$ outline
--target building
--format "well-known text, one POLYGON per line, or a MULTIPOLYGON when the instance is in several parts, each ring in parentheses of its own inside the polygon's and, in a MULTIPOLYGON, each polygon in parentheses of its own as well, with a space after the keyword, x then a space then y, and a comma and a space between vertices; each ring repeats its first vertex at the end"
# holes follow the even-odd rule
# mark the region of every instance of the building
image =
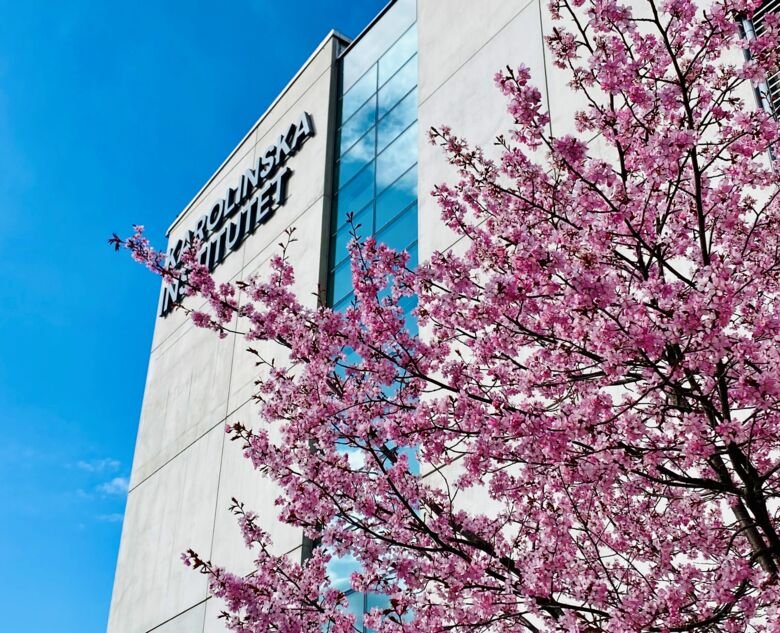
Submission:
MULTIPOLYGON (((493 75, 507 65, 526 64, 545 95, 555 134, 569 132, 574 103, 566 86, 566 76, 547 60, 542 40, 550 27, 542 0, 448 0, 446 8, 434 0, 394 0, 353 43, 332 31, 167 231, 170 256, 175 262, 190 231, 208 240, 202 256, 219 280, 239 280, 264 271, 286 229, 295 227, 298 241, 289 253, 297 271, 296 287, 301 297, 339 307, 350 300, 347 213, 381 240, 424 260, 431 251, 452 247, 452 236, 440 225, 437 206, 427 193, 453 175, 439 149, 429 145, 424 132, 431 126, 447 124, 474 143, 486 146, 511 124, 502 98, 493 84, 493 75)), ((168 309, 178 297, 175 289, 163 291, 155 328, 109 620, 108 633, 214 633, 223 629, 217 618, 220 606, 208 598, 205 577, 183 566, 179 556, 190 546, 209 559, 238 572, 251 570, 251 561, 228 507, 233 496, 259 511, 279 553, 300 556, 303 534, 276 522, 273 504, 277 491, 251 468, 236 445, 226 441, 225 423, 253 418, 253 361, 239 336, 220 338, 193 325, 182 312, 168 309)))

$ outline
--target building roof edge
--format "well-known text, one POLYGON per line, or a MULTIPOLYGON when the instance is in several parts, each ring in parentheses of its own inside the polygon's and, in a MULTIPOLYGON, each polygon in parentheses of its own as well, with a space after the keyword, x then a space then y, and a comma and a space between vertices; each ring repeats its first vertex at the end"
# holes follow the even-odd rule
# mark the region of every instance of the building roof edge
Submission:
POLYGON ((333 28, 328 33, 282 90, 251 127, 230 153, 202 186, 180 213, 176 217, 165 232, 167 238, 173 230, 223 169, 253 132, 257 129, 265 118, 289 90, 315 58, 333 39, 339 40, 343 43, 349 45, 351 40, 333 28))
POLYGON ((360 33, 351 40, 347 39, 347 45, 345 49, 341 51, 340 56, 342 56, 362 39, 389 10, 398 0, 388 0, 387 3, 360 33))

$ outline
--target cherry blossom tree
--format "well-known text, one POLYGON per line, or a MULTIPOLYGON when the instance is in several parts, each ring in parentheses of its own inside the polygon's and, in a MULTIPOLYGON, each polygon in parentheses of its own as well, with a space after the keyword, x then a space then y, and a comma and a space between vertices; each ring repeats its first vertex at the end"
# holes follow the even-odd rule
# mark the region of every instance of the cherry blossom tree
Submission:
POLYGON ((573 135, 553 136, 541 94, 523 66, 495 77, 515 124, 490 152, 472 146, 446 128, 430 130, 459 178, 433 191, 446 226, 464 239, 459 251, 438 252, 412 271, 407 256, 368 239, 351 243, 355 302, 343 312, 303 305, 292 291, 294 273, 286 254, 295 247, 292 232, 268 275, 239 285, 216 284, 189 246, 182 268, 171 270, 139 229, 125 244, 136 258, 167 278, 185 279, 188 293, 207 299, 208 310, 190 313, 195 323, 224 334, 235 320, 252 347, 258 341, 278 343, 281 361, 257 354, 260 417, 227 428, 260 473, 281 485, 280 520, 301 529, 317 545, 305 563, 274 555, 255 514, 236 500, 233 510, 257 559, 253 575, 236 576, 189 551, 184 560, 209 576, 211 592, 226 602, 228 627, 241 632, 355 631, 343 593, 332 586, 326 569, 332 557, 354 556, 361 568, 350 578, 353 590, 386 594, 388 606, 371 610, 365 621, 375 631, 597 632, 780 631, 780 205, 773 152, 780 130, 771 115, 756 107, 752 92, 778 64, 778 22, 768 15, 763 35, 746 42, 738 25, 758 7, 753 0, 723 0, 704 9, 689 0, 640 0, 632 7, 610 0, 553 0, 549 49, 583 103, 573 135))

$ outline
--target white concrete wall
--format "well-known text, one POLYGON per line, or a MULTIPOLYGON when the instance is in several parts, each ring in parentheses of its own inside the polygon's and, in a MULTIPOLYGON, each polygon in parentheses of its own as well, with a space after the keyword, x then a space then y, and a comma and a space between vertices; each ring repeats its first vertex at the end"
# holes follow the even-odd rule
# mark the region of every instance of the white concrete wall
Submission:
MULTIPOLYGON (((298 556, 303 534, 277 522, 273 502, 278 493, 273 484, 254 471, 236 443, 226 441, 225 423, 238 420, 250 426, 258 419, 253 397, 254 358, 244 351, 248 344, 234 333, 221 340, 212 332, 195 328, 180 310, 156 321, 109 619, 108 633, 187 633, 222 630, 216 619, 219 610, 207 596, 206 578, 183 565, 179 555, 192 546, 202 556, 238 572, 250 572, 251 559, 233 517, 227 510, 233 495, 260 512, 265 528, 272 534, 277 552, 298 556)), ((299 240, 289 252, 297 272, 297 288, 303 301, 311 303, 322 279, 329 214, 328 168, 329 128, 333 111, 335 57, 341 40, 331 33, 293 81, 173 225, 169 236, 173 244, 231 187, 235 187, 242 172, 305 111, 311 114, 316 132, 286 164, 294 171, 288 181, 286 202, 213 272, 217 281, 237 281, 264 271, 287 227, 295 226, 299 240)), ((196 300, 186 299, 185 306, 198 307, 196 300)))
MULTIPOLYGON (((494 75, 508 65, 515 67, 522 64, 530 68, 534 82, 546 95, 546 73, 549 65, 545 60, 542 35, 542 10, 539 0, 448 0, 446 10, 442 10, 442 0, 418 0, 419 64, 419 129, 425 131, 432 127, 449 126, 459 136, 490 151, 496 136, 511 128, 512 120, 506 111, 506 100, 494 83, 494 75)), ((435 250, 444 250, 452 246, 456 236, 441 225, 439 208, 429 194, 436 184, 454 181, 457 175, 446 159, 440 148, 431 145, 424 134, 419 137, 419 251, 422 262, 435 250)))

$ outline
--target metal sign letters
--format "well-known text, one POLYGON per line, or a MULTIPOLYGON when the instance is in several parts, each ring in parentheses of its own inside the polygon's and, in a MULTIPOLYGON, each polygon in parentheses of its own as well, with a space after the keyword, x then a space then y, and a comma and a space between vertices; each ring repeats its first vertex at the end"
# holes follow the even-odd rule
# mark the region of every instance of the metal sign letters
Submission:
MULTIPOLYGON (((272 216, 277 208, 285 204, 287 183, 293 171, 286 164, 288 158, 295 155, 314 132, 311 116, 305 112, 278 138, 275 144, 268 147, 257 159, 253 167, 244 171, 235 187, 228 188, 226 194, 214 204, 208 213, 202 215, 192 229, 183 237, 170 246, 167 253, 167 265, 174 269, 180 268, 182 255, 187 247, 194 243, 200 244, 198 255, 200 263, 207 266, 211 272, 233 251, 239 248, 243 241, 272 216)), ((184 281, 174 280, 164 285, 159 315, 164 316, 183 298, 185 285, 184 281)))

